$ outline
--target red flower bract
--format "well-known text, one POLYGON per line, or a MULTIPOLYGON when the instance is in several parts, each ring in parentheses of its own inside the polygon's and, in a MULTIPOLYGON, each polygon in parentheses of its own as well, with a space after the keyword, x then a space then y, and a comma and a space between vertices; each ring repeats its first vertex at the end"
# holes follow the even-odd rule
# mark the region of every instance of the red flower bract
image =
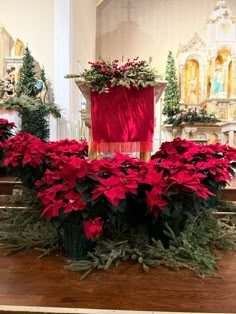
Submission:
POLYGON ((92 219, 89 220, 84 222, 84 232, 87 238, 92 240, 96 239, 102 235, 103 231, 103 222, 101 221, 101 217, 96 217, 96 218, 92 220, 92 219))

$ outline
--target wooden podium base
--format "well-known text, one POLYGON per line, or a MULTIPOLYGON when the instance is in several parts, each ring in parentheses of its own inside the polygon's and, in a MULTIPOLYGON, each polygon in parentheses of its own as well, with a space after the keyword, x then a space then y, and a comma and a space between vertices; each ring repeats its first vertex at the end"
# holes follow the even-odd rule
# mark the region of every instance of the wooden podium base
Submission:
POLYGON ((147 162, 151 160, 151 152, 140 152, 140 159, 145 160, 143 161, 147 162))

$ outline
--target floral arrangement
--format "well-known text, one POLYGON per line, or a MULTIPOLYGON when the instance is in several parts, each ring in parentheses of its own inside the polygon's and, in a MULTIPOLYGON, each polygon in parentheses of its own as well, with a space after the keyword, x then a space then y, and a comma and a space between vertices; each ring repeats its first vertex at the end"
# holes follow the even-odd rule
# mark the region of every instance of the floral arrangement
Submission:
POLYGON ((21 132, 13 137, 5 141, 3 145, 4 155, 4 166, 9 168, 8 169, 16 176, 20 178, 25 186, 31 189, 35 189, 35 182, 41 178, 46 170, 47 169, 53 169, 60 166, 60 162, 61 158, 68 158, 72 155, 82 159, 83 158, 87 157, 88 149, 87 141, 79 142, 75 140, 70 140, 66 139, 55 142, 44 142, 40 139, 26 132, 21 132))
POLYGON ((196 108, 191 108, 187 110, 184 110, 174 116, 169 117, 165 122, 167 124, 173 124, 173 127, 179 126, 181 123, 186 122, 192 124, 199 122, 202 123, 216 123, 221 121, 215 117, 214 113, 208 114, 205 108, 198 109, 196 108))
MULTIPOLYGON (((35 193, 41 201, 41 206, 34 212, 30 206, 23 216, 16 211, 12 213, 13 217, 21 217, 20 231, 17 245, 15 235, 9 245, 17 250, 23 247, 37 246, 38 240, 35 244, 35 231, 36 228, 46 254, 60 244, 66 257, 83 259, 66 266, 66 269, 84 271, 81 279, 85 277, 94 269, 107 269, 111 264, 130 259, 140 263, 144 271, 161 264, 176 268, 187 267, 201 275, 211 273, 216 267, 216 258, 212 250, 212 245, 225 248, 235 248, 236 235, 234 222, 230 220, 230 228, 210 214, 213 210, 219 192, 231 179, 234 174, 236 155, 236 149, 221 144, 198 145, 193 142, 177 138, 173 141, 164 143, 149 163, 120 153, 111 158, 92 160, 87 158, 87 143, 67 140, 45 143, 28 133, 20 133, 5 141, 0 153, 4 153, 4 165, 21 176, 23 183, 35 193), (72 241, 67 234, 72 235, 79 239, 79 255, 74 243, 71 251, 65 249, 72 241), (25 217, 32 223, 25 229, 25 217), (33 231, 31 242, 30 227, 33 231), (31 210, 34 217, 29 216, 31 210), (45 219, 36 220, 40 216, 45 219)), ((11 237, 11 231, 2 219, 0 241, 6 243, 6 233, 11 237)))
POLYGON ((66 140, 46 143, 26 133, 20 133, 5 142, 5 158, 4 165, 15 169, 17 173, 21 173, 22 180, 26 185, 36 189, 43 205, 43 210, 41 216, 45 216, 48 220, 56 220, 62 223, 77 215, 79 223, 84 225, 84 231, 88 239, 96 239, 102 235, 112 237, 114 233, 121 229, 125 231, 140 224, 147 225, 152 225, 152 236, 160 238, 166 246, 169 241, 165 231, 167 224, 175 234, 180 234, 187 220, 197 216, 202 208, 211 207, 218 191, 230 181, 234 172, 233 168, 236 157, 236 150, 226 145, 198 145, 190 141, 182 140, 178 138, 171 142, 163 143, 160 150, 155 154, 150 162, 146 163, 142 160, 118 153, 112 158, 93 160, 86 158, 87 143, 66 140))
POLYGON ((80 75, 75 75, 71 74, 66 76, 66 78, 79 78, 83 80, 93 91, 104 92, 108 92, 110 87, 119 85, 127 87, 133 86, 137 88, 143 87, 154 86, 160 77, 147 61, 141 60, 140 61, 138 57, 132 60, 128 59, 126 63, 119 65, 119 60, 112 60, 114 61, 107 60, 107 61, 101 58, 95 62, 89 62, 92 68, 84 70, 80 75))

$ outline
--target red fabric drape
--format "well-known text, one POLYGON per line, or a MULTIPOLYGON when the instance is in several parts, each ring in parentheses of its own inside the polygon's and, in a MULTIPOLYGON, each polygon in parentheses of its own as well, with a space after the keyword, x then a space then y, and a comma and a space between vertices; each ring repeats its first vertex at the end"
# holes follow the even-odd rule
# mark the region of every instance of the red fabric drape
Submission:
POLYGON ((136 152, 140 151, 145 152, 150 152, 152 149, 152 142, 154 130, 154 87, 142 88, 138 89, 133 87, 129 88, 121 86, 116 86, 110 89, 109 93, 105 93, 91 92, 91 114, 92 126, 93 148, 94 151, 103 152, 136 152))

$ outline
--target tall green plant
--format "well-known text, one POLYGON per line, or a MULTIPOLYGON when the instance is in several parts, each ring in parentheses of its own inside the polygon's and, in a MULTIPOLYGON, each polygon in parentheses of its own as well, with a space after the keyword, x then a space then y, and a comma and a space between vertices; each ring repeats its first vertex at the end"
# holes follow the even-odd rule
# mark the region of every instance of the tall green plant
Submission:
POLYGON ((22 118, 22 131, 25 131, 39 138, 43 141, 47 141, 49 139, 50 133, 48 117, 48 111, 43 104, 38 106, 35 109, 31 110, 27 109, 23 109, 22 118))
POLYGON ((35 73, 35 67, 34 60, 28 47, 26 47, 23 59, 23 64, 16 90, 17 94, 17 96, 21 96, 22 94, 34 97, 36 96, 35 86, 36 82, 35 73))
MULTIPOLYGON (((28 47, 26 47, 23 59, 23 64, 22 69, 19 80, 17 86, 17 95, 19 98, 29 96, 28 102, 29 106, 21 106, 22 124, 22 131, 25 131, 40 138, 41 140, 46 141, 49 139, 50 130, 48 120, 48 111, 44 104, 36 100, 36 88, 35 65, 34 60, 28 47), (38 105, 34 107, 30 106, 31 102, 38 105)), ((46 81, 45 73, 42 68, 40 76, 41 79, 46 81)), ((19 105, 21 103, 19 100, 19 105)))
POLYGON ((169 51, 166 68, 166 74, 165 78, 168 83, 164 94, 164 101, 163 114, 167 116, 167 118, 169 118, 175 115, 180 112, 180 106, 179 93, 178 82, 176 72, 175 62, 174 57, 172 51, 169 51))

